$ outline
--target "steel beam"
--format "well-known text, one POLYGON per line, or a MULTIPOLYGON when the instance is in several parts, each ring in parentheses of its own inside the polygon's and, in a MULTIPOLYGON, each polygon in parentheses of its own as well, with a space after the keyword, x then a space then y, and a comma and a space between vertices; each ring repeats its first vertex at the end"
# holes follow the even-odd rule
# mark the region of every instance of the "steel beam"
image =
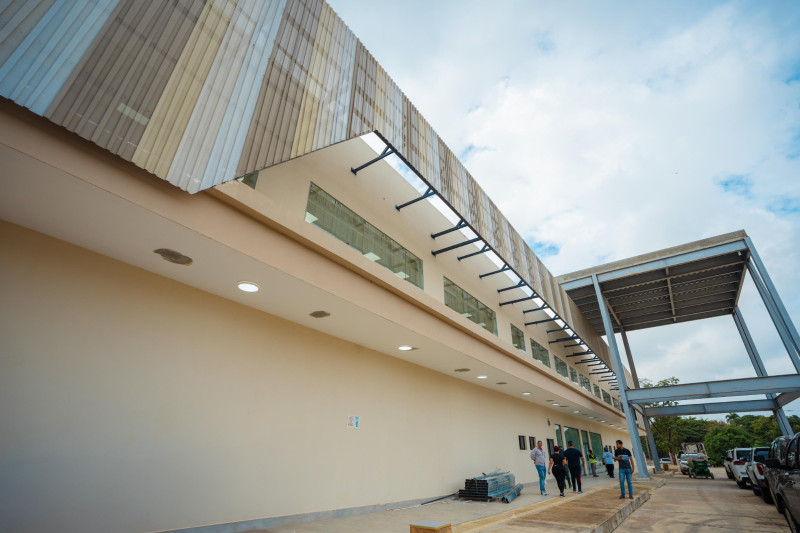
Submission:
POLYGON ((558 339, 551 341, 547 342, 550 344, 575 340, 577 338, 577 334, 572 336, 558 339))
POLYGON ((488 245, 484 245, 481 250, 467 254, 463 256, 459 256, 457 257, 458 261, 485 253, 489 251, 490 251, 490 247, 488 245))
POLYGON ((525 326, 533 325, 538 324, 554 321, 560 319, 556 316, 551 318, 535 321, 524 323, 525 326))
MULTIPOLYGON (((767 372, 747 327, 738 305, 734 310, 733 318, 755 370, 757 376, 767 376, 767 372)), ((776 404, 774 411, 776 419, 783 434, 787 436, 794 435, 791 426, 782 408, 776 404)), ((776 394, 770 393, 766 395, 767 399, 774 400, 776 394)))
POLYGON ((650 477, 646 464, 635 416, 627 397, 628 392, 624 378, 624 372, 611 321, 608 308, 604 299, 597 276, 593 273, 591 278, 595 291, 599 308, 600 308, 605 331, 608 332, 606 338, 609 345, 613 370, 615 371, 621 400, 631 441, 630 445, 633 450, 635 460, 638 465, 637 471, 640 479, 646 479, 650 477))
POLYGON ((800 372, 800 349, 793 339, 787 327, 786 319, 791 325, 791 320, 783 318, 775 300, 759 271, 755 269, 752 262, 748 262, 747 266, 752 278, 770 316, 793 364, 798 372, 800 372))
POLYGON ((786 405, 791 402, 800 397, 800 392, 786 392, 776 396, 776 403, 781 407, 786 405))
POLYGON ((403 204, 399 205, 395 205, 396 210, 400 211, 402 209, 415 203, 428 198, 435 195, 436 193, 430 186, 426 192, 421 195, 423 196, 418 197, 403 204))
POLYGON ((511 268, 506 264, 504 264, 503 267, 497 270, 488 273, 482 274, 479 275, 479 279, 504 272, 508 271, 511 268))
POLYGON ((649 271, 662 269, 685 263, 704 259, 733 252, 746 250, 747 246, 743 240, 733 242, 683 254, 673 256, 663 259, 648 262, 600 274, 595 274, 560 284, 563 289, 568 291, 593 285, 593 278, 597 278, 600 283, 649 271))
POLYGON ((532 312, 541 311, 549 308, 549 305, 545 304, 540 307, 526 310, 522 310, 523 314, 532 312))
POLYGON ((627 393, 630 402, 637 403, 644 403, 729 396, 743 396, 785 392, 795 392, 800 391, 800 375, 796 374, 748 378, 709 382, 684 384, 631 390, 627 393))
POLYGON ((498 294, 499 293, 515 289, 521 288, 525 286, 525 282, 521 280, 518 283, 512 286, 506 287, 505 288, 497 289, 498 294))
POLYGON ((766 399, 760 399, 756 400, 735 401, 725 402, 681 405, 662 407, 648 407, 644 408, 645 415, 649 417, 680 416, 741 412, 768 411, 774 410, 776 404, 774 400, 766 399))

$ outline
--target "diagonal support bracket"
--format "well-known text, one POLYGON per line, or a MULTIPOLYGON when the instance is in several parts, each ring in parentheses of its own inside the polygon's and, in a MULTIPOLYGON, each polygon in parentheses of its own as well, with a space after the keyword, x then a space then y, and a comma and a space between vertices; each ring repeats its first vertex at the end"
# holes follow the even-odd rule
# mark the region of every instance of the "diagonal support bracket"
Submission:
POLYGON ((571 337, 566 337, 554 340, 555 341, 549 341, 549 344, 557 343, 561 342, 565 342, 569 341, 574 340, 578 337, 576 336, 569 336, 571 337))
POLYGON ((498 270, 483 274, 479 274, 479 279, 483 279, 483 278, 510 270, 510 267, 506 264, 504 264, 504 266, 498 270))
POLYGON ((537 297, 538 296, 534 293, 533 295, 526 297, 513 300, 505 302, 499 302, 501 307, 505 305, 513 304, 533 299, 537 297))
POLYGON ((549 305, 545 304, 540 307, 531 309, 523 310, 523 314, 524 314, 532 312, 541 311, 549 308, 549 305))
POLYGON ((526 322, 524 325, 526 326, 544 323, 553 321, 558 320, 558 317, 554 317, 546 319, 530 322, 526 322))
POLYGON ((425 193, 421 196, 405 203, 400 205, 395 205, 396 210, 400 211, 402 209, 408 206, 420 201, 428 198, 436 194, 434 190, 429 187, 425 193))
POLYGON ((394 149, 388 146, 386 146, 382 153, 377 157, 362 165, 356 168, 351 167, 351 171, 355 176, 361 170, 377 162, 386 157, 395 153, 394 149))
POLYGON ((435 239, 439 237, 464 228, 468 225, 462 218, 454 227, 435 233, 431 233, 431 238, 435 239))
POLYGON ((436 256, 436 255, 462 247, 476 242, 482 240, 479 238, 473 238, 454 245, 450 246, 437 250, 431 250, 432 255, 436 256))
POLYGON ((496 291, 499 293, 519 288, 525 286, 525 282, 523 281, 519 281, 518 283, 512 286, 507 287, 499 289, 496 291))
MULTIPOLYGON (((464 259, 485 253, 489 251, 490 249, 488 245, 484 245, 481 250, 462 256, 458 256, 457 258, 460 262, 463 258, 464 259)), ((475 240, 479 240, 481 239, 477 239, 475 240)))

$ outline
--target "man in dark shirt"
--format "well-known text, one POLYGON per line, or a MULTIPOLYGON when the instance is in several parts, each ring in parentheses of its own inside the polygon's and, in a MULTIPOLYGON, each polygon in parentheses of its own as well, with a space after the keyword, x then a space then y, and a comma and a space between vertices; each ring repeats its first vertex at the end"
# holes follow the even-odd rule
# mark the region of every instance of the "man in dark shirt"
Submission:
POLYGON ((625 499, 625 481, 627 478, 628 494, 630 499, 633 499, 632 490, 632 476, 634 469, 634 460, 630 451, 626 448, 624 448, 621 440, 617 440, 616 445, 614 461, 618 462, 619 478, 621 493, 620 499, 625 499))
POLYGON ((578 450, 574 448, 573 441, 568 441, 568 449, 564 451, 564 455, 567 460, 567 464, 573 481, 573 492, 577 491, 578 493, 582 494, 581 471, 581 463, 583 463, 585 469, 585 462, 583 458, 583 454, 578 450))

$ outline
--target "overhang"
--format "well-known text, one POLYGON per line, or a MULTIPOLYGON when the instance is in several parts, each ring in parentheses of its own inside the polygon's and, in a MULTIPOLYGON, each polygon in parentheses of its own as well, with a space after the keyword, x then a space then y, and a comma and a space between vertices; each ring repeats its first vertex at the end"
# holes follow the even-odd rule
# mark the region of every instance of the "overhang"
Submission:
POLYGON ((557 277, 556 281, 567 293, 598 332, 606 334, 591 277, 596 276, 611 311, 615 332, 628 331, 732 314, 739 297, 749 252, 745 241, 746 233, 741 230, 586 269, 557 277))

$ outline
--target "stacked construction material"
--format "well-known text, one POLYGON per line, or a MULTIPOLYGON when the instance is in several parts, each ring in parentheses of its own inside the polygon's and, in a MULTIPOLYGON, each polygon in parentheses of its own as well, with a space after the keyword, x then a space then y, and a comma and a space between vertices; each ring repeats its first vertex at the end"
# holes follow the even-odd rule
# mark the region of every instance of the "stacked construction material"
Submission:
POLYGON ((500 497, 515 489, 515 476, 509 472, 496 471, 491 473, 465 480, 465 488, 459 491, 459 497, 464 498, 482 500, 488 501, 488 500, 500 497))

